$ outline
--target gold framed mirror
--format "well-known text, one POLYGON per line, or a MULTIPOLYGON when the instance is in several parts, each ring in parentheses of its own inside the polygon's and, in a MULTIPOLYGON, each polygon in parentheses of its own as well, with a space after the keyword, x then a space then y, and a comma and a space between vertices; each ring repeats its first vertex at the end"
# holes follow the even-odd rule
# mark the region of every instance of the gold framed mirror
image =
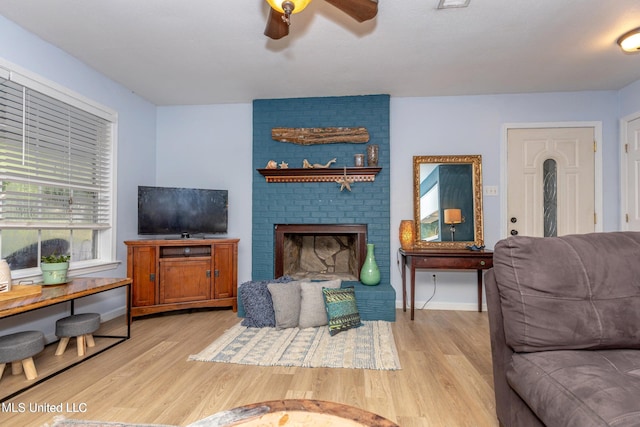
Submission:
POLYGON ((414 197, 414 232, 415 248, 442 248, 459 249, 474 245, 484 246, 483 229, 482 185, 481 155, 452 155, 448 156, 413 156, 414 197))

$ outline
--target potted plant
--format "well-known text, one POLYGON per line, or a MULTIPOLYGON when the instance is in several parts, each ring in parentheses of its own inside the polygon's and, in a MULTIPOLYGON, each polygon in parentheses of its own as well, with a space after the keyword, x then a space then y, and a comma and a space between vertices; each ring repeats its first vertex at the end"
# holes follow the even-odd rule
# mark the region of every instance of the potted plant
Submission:
POLYGON ((41 268, 43 276, 43 283, 47 285, 61 284, 67 282, 67 271, 68 273, 70 255, 56 255, 55 253, 50 255, 41 257, 41 268))

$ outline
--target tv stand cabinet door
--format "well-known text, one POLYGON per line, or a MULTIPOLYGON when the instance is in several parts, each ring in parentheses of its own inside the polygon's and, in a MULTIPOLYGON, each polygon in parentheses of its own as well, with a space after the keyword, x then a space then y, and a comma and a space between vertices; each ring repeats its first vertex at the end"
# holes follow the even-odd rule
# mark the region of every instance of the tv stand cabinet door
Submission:
POLYGON ((232 298, 236 296, 237 282, 237 243, 220 243, 214 245, 213 251, 214 261, 214 299, 232 298))
POLYGON ((157 252, 155 246, 144 246, 134 247, 130 246, 128 249, 128 271, 127 275, 132 279, 132 285, 131 290, 132 298, 131 302, 133 307, 151 306, 157 303, 156 259, 157 252))
POLYGON ((210 294, 211 284, 211 259, 162 258, 160 261, 160 304, 167 304, 207 300, 211 298, 210 294))

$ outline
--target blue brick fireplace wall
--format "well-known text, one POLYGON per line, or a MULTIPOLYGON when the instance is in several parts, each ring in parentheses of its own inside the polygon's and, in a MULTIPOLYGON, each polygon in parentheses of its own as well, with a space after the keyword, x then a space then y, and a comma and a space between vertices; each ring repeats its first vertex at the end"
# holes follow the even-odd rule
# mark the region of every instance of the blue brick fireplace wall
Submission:
POLYGON ((255 100, 253 104, 253 183, 252 280, 264 280, 274 278, 274 224, 368 224, 368 243, 375 244, 375 257, 381 272, 381 283, 390 283, 390 192, 389 95, 362 96, 255 100), (370 144, 379 144, 379 165, 382 169, 373 182, 355 182, 350 193, 346 188, 341 193, 339 183, 266 183, 265 178, 255 170, 265 167, 269 160, 288 163, 290 167, 302 167, 303 159, 307 159, 310 163, 325 163, 335 157, 337 161, 332 167, 354 166, 354 153, 366 154, 366 147, 370 144), (305 146, 275 141, 271 138, 271 130, 275 127, 366 127, 370 135, 370 141, 366 144, 352 144, 342 143, 305 146))

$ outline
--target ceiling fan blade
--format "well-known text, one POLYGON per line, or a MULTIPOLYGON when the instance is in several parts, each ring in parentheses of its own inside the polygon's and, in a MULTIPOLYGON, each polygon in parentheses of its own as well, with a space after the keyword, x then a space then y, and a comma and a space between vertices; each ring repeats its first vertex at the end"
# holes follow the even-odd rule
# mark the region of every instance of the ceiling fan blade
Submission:
POLYGON ((264 33, 264 35, 273 39, 279 39, 288 35, 289 33, 289 26, 283 19, 284 14, 274 10, 275 9, 270 8, 267 24, 264 33))
POLYGON ((359 22, 363 22, 372 19, 377 15, 378 7, 378 0, 324 0, 326 1, 344 12, 359 22))

